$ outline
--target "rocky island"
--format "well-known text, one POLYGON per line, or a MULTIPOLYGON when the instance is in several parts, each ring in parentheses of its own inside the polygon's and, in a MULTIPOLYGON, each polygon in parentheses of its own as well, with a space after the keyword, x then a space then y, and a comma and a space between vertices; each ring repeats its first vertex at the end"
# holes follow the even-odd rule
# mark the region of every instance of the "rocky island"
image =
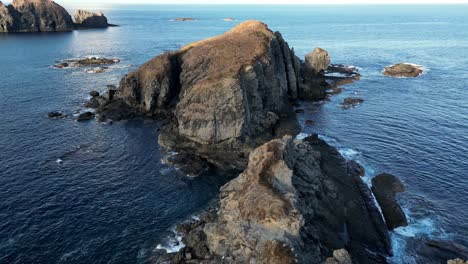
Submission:
MULTIPOLYGON (((151 259, 157 263, 387 263, 387 258, 393 254, 388 230, 407 225, 407 220, 396 199, 396 193, 404 191, 403 185, 394 175, 382 174, 373 181, 372 191, 361 178, 365 173, 364 168, 355 161, 348 161, 335 149, 315 135, 299 140, 294 138, 300 131, 293 105, 296 100, 323 100, 332 86, 326 80, 326 74, 343 73, 354 80, 360 77, 353 69, 330 64, 330 57, 324 49, 316 48, 301 61, 279 32, 273 32, 263 22, 248 21, 219 36, 190 44, 178 50, 161 54, 125 76, 118 87, 111 87, 103 95, 92 91, 90 102, 100 120, 119 120, 141 116, 162 120, 162 126, 158 141, 163 148, 176 152, 179 157, 171 159, 186 165, 187 173, 209 169, 238 176, 223 186, 216 206, 193 222, 180 224, 176 229, 183 234, 184 247, 176 253, 159 252, 151 259), (384 218, 372 196, 376 196, 384 218)), ((454 258, 465 256, 457 253, 449 256, 454 258)), ((363 102, 352 99, 349 104, 363 102)))
POLYGON ((112 26, 107 23, 107 19, 102 13, 96 14, 91 12, 79 10, 75 15, 76 23, 74 23, 71 16, 63 7, 51 0, 13 0, 11 4, 6 6, 0 1, 0 32, 59 32, 70 31, 81 28, 98 28, 112 26))

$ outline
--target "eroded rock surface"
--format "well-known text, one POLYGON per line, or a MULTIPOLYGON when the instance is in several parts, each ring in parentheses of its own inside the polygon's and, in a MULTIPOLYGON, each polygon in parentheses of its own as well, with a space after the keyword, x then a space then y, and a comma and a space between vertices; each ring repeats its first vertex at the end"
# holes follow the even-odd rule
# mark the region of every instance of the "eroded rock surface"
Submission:
POLYGON ((179 253, 162 256, 167 263, 185 263, 184 253, 190 252, 191 263, 323 263, 331 256, 339 263, 386 263, 385 257, 391 254, 390 242, 385 224, 370 195, 370 191, 358 176, 352 176, 347 172, 345 159, 336 150, 315 136, 299 141, 294 141, 289 137, 273 140, 254 150, 250 155, 247 169, 238 177, 222 187, 218 211, 211 219, 202 221, 194 228, 187 231, 187 236, 195 236, 197 243, 191 243, 179 253), (344 253, 349 252, 349 259, 344 253), (198 249, 191 248, 194 244, 198 249))

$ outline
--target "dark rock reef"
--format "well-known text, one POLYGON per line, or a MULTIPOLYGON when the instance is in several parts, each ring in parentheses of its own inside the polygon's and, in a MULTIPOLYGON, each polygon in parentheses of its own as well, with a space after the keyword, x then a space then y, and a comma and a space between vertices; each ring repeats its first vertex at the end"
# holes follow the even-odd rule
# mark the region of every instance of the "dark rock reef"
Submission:
POLYGON ((423 69, 418 65, 406 63, 399 63, 394 65, 386 67, 384 71, 384 75, 392 77, 417 77, 423 73, 423 69))
POLYGON ((289 137, 273 140, 259 147, 250 154, 248 168, 238 177, 221 188, 219 207, 216 213, 195 224, 183 225, 186 247, 177 253, 165 254, 155 261, 158 263, 184 263, 188 260, 192 263, 325 263, 386 263, 385 257, 392 254, 386 226, 370 195, 370 191, 359 176, 354 176, 348 173, 345 159, 334 149, 321 140, 316 135, 299 141, 294 141, 289 137))
POLYGON ((355 97, 348 97, 344 99, 342 103, 342 108, 346 109, 357 106, 363 103, 364 101, 364 99, 355 97))
MULTIPOLYGON (((76 67, 86 67, 90 66, 109 65, 110 65, 118 63, 121 61, 119 59, 111 58, 89 57, 88 58, 70 59, 65 60, 57 63, 53 65, 55 68, 63 69, 61 68, 76 67)), ((100 68, 94 68, 97 70, 97 69, 101 68, 106 69, 102 67, 98 67, 100 68)))
MULTIPOLYGON (((0 32, 55 32, 72 31, 76 28, 70 15, 63 7, 51 0, 13 0, 11 4, 7 6, 0 2, 0 32)), ((81 15, 78 26, 95 27, 103 27, 102 21, 105 19, 107 26, 107 17, 95 15, 90 16, 88 20, 81 20, 81 15), (93 23, 87 23, 88 21, 93 23), (87 22, 83 24, 82 22, 87 22)))
POLYGON ((168 121, 161 133, 159 139, 160 144, 167 148, 195 154, 219 168, 240 171, 245 167, 248 155, 254 148, 263 143, 286 134, 294 134, 298 132, 298 126, 289 100, 300 98, 316 100, 324 99, 327 86, 323 74, 329 63, 328 55, 322 50, 315 50, 303 64, 283 39, 280 33, 271 31, 265 24, 257 21, 247 21, 222 35, 188 45, 177 51, 165 53, 154 58, 123 78, 113 100, 108 102, 98 109, 98 113, 106 116, 115 115, 111 112, 122 110, 111 106, 127 105, 133 114, 151 117, 163 117, 168 121))
POLYGON ((396 193, 404 192, 405 188, 403 184, 398 177, 387 173, 383 173, 376 176, 372 179, 372 190, 381 208, 389 230, 392 230, 398 227, 407 226, 408 224, 406 217, 402 209, 396 200, 396 193))

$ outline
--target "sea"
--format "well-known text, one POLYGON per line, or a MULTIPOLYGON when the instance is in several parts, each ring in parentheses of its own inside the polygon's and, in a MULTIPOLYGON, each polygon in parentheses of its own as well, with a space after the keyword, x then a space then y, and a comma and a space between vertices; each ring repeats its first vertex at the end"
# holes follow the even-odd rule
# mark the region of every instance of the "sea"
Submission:
MULTIPOLYGON (((386 172, 399 176, 406 186, 406 192, 397 196, 409 219, 409 226, 391 232, 395 256, 388 259, 392 263, 417 263, 413 246, 408 240, 417 237, 454 240, 468 247, 468 5, 310 5, 306 6, 148 5, 103 5, 93 7, 103 12, 116 27, 60 33, 20 34, 0 34, 0 263, 11 264, 43 263, 144 263, 170 234, 176 223, 193 217, 218 195, 220 187, 230 179, 224 175, 208 175, 204 177, 188 177, 172 166, 162 162, 163 153, 157 142, 159 123, 153 120, 137 120, 109 123, 75 121, 73 115, 82 110, 90 90, 105 91, 107 85, 117 85, 125 74, 162 52, 177 49, 189 43, 223 33, 242 21, 252 19, 264 21, 273 31, 280 31, 299 57, 303 57, 317 46, 328 50, 333 63, 357 66, 362 74, 361 80, 345 86, 343 92, 322 103, 301 103, 305 112, 298 115, 305 134, 317 133, 347 158, 359 161, 366 169, 366 182, 379 173, 386 172), (116 58, 122 60, 99 75, 86 68, 55 69, 52 65, 61 60, 90 56, 116 58), (421 65, 425 71, 419 78, 391 78, 382 75, 383 68, 400 61, 421 65), (364 98, 364 103, 350 109, 343 109, 339 104, 348 96, 364 98), (46 114, 51 111, 62 111, 70 116, 62 119, 49 119, 46 114), (193 17, 195 21, 177 22, 172 20, 179 17, 193 17), (305 125, 305 120, 312 120, 314 125, 305 125), (231 16, 235 21, 224 21, 231 16)), ((92 7, 64 5, 72 13, 76 7, 92 7)))

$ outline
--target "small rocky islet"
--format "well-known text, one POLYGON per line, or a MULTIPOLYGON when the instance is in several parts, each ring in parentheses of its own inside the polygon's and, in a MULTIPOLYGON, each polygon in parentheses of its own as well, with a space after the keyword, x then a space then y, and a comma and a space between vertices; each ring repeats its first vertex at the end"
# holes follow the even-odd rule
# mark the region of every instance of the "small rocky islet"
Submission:
POLYGON ((386 67, 384 70, 384 75, 391 77, 408 77, 412 78, 417 77, 423 73, 423 69, 422 66, 414 64, 406 63, 399 63, 394 65, 386 67))
POLYGON ((58 32, 71 31, 76 29, 97 28, 104 28, 110 26, 115 26, 107 22, 107 18, 101 13, 97 13, 81 10, 75 11, 75 23, 67 11, 63 7, 51 0, 14 0, 7 6, 0 2, 0 32, 58 32))

